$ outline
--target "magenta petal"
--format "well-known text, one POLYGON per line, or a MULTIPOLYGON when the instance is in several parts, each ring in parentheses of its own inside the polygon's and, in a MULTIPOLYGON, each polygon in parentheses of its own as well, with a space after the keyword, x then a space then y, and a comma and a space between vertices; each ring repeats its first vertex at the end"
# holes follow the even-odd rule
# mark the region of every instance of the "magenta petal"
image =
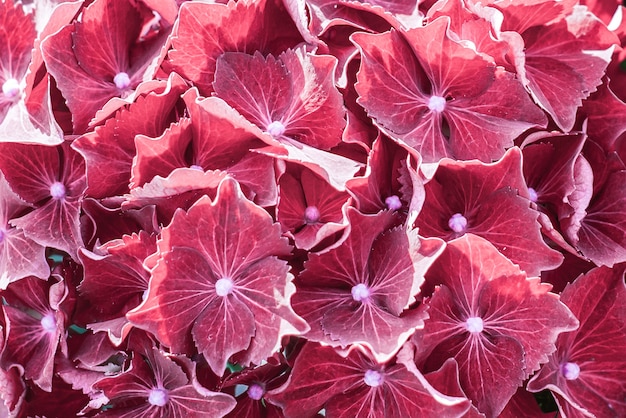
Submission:
POLYGON ((41 206, 19 218, 11 219, 11 225, 21 228, 26 236, 41 245, 57 248, 68 253, 75 259, 78 248, 83 246, 79 223, 80 204, 85 188, 85 166, 82 157, 66 144, 53 147, 48 147, 41 145, 33 145, 4 143, 0 145, 0 153, 5 153, 10 157, 0 160, 0 166, 13 190, 25 200, 30 203, 41 206))
POLYGON ((566 135, 554 133, 550 134, 541 133, 528 137, 533 140, 523 148, 524 175, 527 181, 528 187, 533 189, 537 196, 535 202, 541 205, 550 204, 546 209, 553 211, 565 202, 570 195, 575 191, 574 178, 574 164, 585 142, 585 136, 579 133, 566 135))
POLYGON ((265 59, 259 51, 252 55, 228 52, 218 57, 214 85, 216 94, 232 106, 245 117, 264 131, 271 122, 281 120, 287 111, 290 103, 294 96, 294 89, 301 86, 294 86, 289 73, 282 60, 269 56, 265 59))
POLYGON ((204 171, 191 168, 176 168, 166 178, 156 176, 149 182, 140 187, 133 188, 130 193, 124 196, 125 200, 122 204, 122 209, 138 209, 152 205, 155 205, 160 220, 164 223, 168 223, 177 209, 186 209, 201 196, 208 194, 213 195, 221 180, 225 178, 228 174, 218 171, 204 171))
POLYGON ((87 75, 80 67, 72 51, 72 26, 67 26, 58 33, 48 38, 42 43, 42 47, 47 67, 61 84, 61 87, 65 93, 68 106, 72 112, 72 119, 75 132, 81 133, 86 131, 90 120, 94 117, 97 111, 112 97, 116 95, 117 89, 112 80, 113 72, 111 76, 111 80, 107 82, 94 79, 87 75), (89 97, 90 101, 84 101, 82 97, 89 97))
POLYGON ((581 250, 584 255, 599 265, 605 265, 609 266, 626 261, 626 189, 624 185, 626 181, 626 171, 622 170, 611 174, 599 192, 592 200, 590 206, 586 209, 587 215, 582 219, 580 229, 578 233, 578 242, 576 246, 581 250))
MULTIPOLYGON (((49 333, 42 328, 41 320, 10 306, 5 306, 4 311, 7 324, 7 342, 3 352, 2 360, 3 368, 7 369, 14 365, 21 365, 25 370, 25 377, 32 380, 37 385, 48 392, 52 389, 51 384, 53 373, 53 362, 60 334, 59 329, 49 333)), ((62 317, 52 314, 51 318, 58 320, 62 317)))
POLYGON ((600 144, 606 151, 612 151, 616 147, 618 138, 626 131, 626 103, 619 99, 609 87, 605 77, 605 83, 599 86, 597 92, 593 94, 583 103, 583 112, 588 115, 587 126, 587 133, 591 139, 600 144))
POLYGON ((21 80, 26 74, 27 69, 31 59, 31 54, 36 36, 35 23, 32 14, 25 13, 23 6, 19 3, 15 4, 14 0, 7 0, 0 5, 0 18, 2 22, 0 33, 0 37, 3 41, 0 47, 0 68, 2 69, 0 77, 0 83, 4 83, 7 76, 21 80))
POLYGON ((339 342, 344 348, 351 345, 362 344, 372 348, 377 357, 382 360, 395 353, 414 331, 417 327, 422 327, 427 315, 424 310, 414 310, 401 317, 389 313, 375 305, 356 305, 348 296, 339 307, 328 309, 322 321, 323 331, 329 335, 331 342, 339 342))
MULTIPOLYGON (((50 197, 50 187, 56 181, 60 180, 61 155, 59 151, 61 147, 51 147, 47 146, 5 143, 0 143, 0 153, 4 156, 0 161, 0 169, 12 190, 22 199, 33 205, 45 199, 50 197)), ((84 190, 77 190, 79 195, 84 190)))
POLYGON ((569 32, 565 20, 546 26, 537 26, 529 29, 522 34, 525 44, 525 76, 528 80, 528 86, 538 104, 548 112, 560 128, 565 132, 570 131, 574 125, 577 108, 582 104, 582 100, 588 97, 596 88, 601 83, 601 79, 608 64, 605 60, 583 52, 587 49, 596 49, 593 45, 577 40, 575 36, 569 32))
POLYGON ((331 348, 311 343, 307 343, 297 357, 289 381, 282 387, 268 393, 269 400, 282 407, 286 417, 311 416, 324 407, 328 415, 345 418, 350 417, 386 416, 393 417, 443 416, 458 417, 462 416, 469 406, 466 400, 458 398, 447 404, 432 396, 433 389, 424 378, 420 380, 402 364, 380 364, 375 362, 360 350, 353 350, 348 353, 346 358, 340 356, 331 348))
POLYGON ((103 126, 97 127, 94 132, 83 135, 74 141, 72 145, 85 159, 87 168, 88 194, 93 197, 100 198, 122 194, 128 191, 128 184, 131 177, 131 168, 136 151, 135 144, 135 135, 140 134, 150 137, 158 137, 172 121, 175 106, 182 92, 186 86, 180 76, 173 74, 166 83, 160 81, 157 88, 140 97, 127 108, 120 109, 113 118, 108 119, 103 126))
POLYGON ((0 276, 0 288, 5 289, 10 283, 28 276, 35 276, 46 281, 50 274, 50 268, 46 260, 45 251, 45 247, 26 237, 20 228, 10 228, 3 231, 3 239, 0 243, 0 276))
POLYGON ((504 150, 510 148, 517 137, 532 127, 542 127, 546 125, 547 121, 545 116, 537 106, 533 104, 521 83, 510 73, 503 71, 495 71, 495 78, 492 84, 482 92, 479 96, 466 98, 462 97, 450 103, 449 111, 443 113, 450 126, 450 146, 454 151, 454 157, 461 159, 478 159, 487 163, 500 158, 504 155, 504 150), (506 91, 505 95, 499 94, 506 91))
MULTIPOLYGON (((142 231, 139 235, 125 236, 119 242, 111 242, 108 247, 109 254, 100 256, 83 249, 79 254, 84 270, 84 277, 78 288, 80 294, 90 305, 90 309, 96 322, 103 322, 118 318, 123 318, 125 323, 125 315, 127 311, 136 307, 141 303, 144 292, 148 290, 149 273, 143 266, 144 259, 156 250, 156 238, 142 231)), ((117 332, 111 332, 111 337, 115 336, 120 343, 123 336, 117 332)))
POLYGON ((176 168, 188 167, 188 163, 185 159, 185 151, 191 140, 191 121, 187 118, 183 118, 166 128, 162 135, 157 138, 151 138, 145 135, 140 134, 135 136, 136 155, 133 159, 132 170, 132 176, 130 180, 130 188, 132 189, 143 186, 155 178, 155 176, 166 177, 176 168))
MULTIPOLYGON (((224 101, 216 97, 200 98, 196 90, 192 89, 183 96, 191 117, 193 159, 190 163, 201 166, 206 169, 225 169, 243 158, 251 150, 265 145, 243 122, 242 116, 233 109, 224 101)), ((183 156, 185 150, 176 150, 183 156)))
POLYGON ((204 355, 212 370, 219 375, 225 370, 228 359, 235 353, 246 350, 250 345, 251 338, 255 336, 255 317, 246 304, 239 300, 237 294, 230 297, 214 298, 204 309, 195 321, 192 330, 192 334, 196 345, 204 355))
POLYGON ((275 159, 262 154, 252 153, 248 153, 240 161, 227 168, 227 173, 239 182, 246 196, 255 203, 260 206, 265 207, 276 205, 278 197, 275 168, 275 159))
POLYGON ((487 239, 507 257, 526 271, 529 276, 539 275, 541 271, 554 269, 561 264, 563 257, 559 252, 549 247, 543 240, 537 220, 539 213, 529 208, 528 201, 509 188, 505 188, 497 191, 483 201, 476 213, 474 219, 475 225, 467 230, 486 239, 487 239))
POLYGON ((215 297, 211 289, 211 280, 215 280, 209 266, 200 253, 195 250, 187 248, 177 248, 172 251, 162 254, 156 266, 152 271, 148 295, 141 305, 127 314, 127 318, 134 325, 154 333, 161 342, 177 353, 190 353, 192 345, 191 332, 194 322, 202 313, 206 307, 215 297), (171 274, 176 274, 176 280, 169 280, 171 274))
POLYGON ((409 162, 411 158, 407 150, 380 134, 373 144, 368 156, 366 174, 362 177, 357 177, 348 181, 347 189, 355 197, 355 205, 362 213, 376 213, 383 209, 397 210, 404 213, 408 205, 409 210, 413 210, 416 203, 412 199, 421 199, 415 195, 415 189, 424 189, 420 180, 415 181, 418 176, 414 169, 409 162))
MULTIPOLYGON (((527 391, 524 387, 520 387, 515 394, 510 400, 500 416, 500 418, 549 418, 554 417, 554 412, 543 412, 533 394, 527 391)), ((568 414, 567 416, 572 416, 568 414)))
POLYGON ((18 367, 14 367, 6 370, 0 370, 0 391, 2 394, 0 398, 3 401, 0 405, 0 411, 7 414, 7 416, 11 416, 11 414, 16 414, 21 408, 22 403, 25 397, 26 390, 26 386, 22 378, 22 374, 18 367))
POLYGON ((24 211, 30 206, 12 191, 1 171, 0 174, 0 280, 0 288, 4 289, 12 282, 31 275, 46 280, 51 272, 46 260, 44 247, 25 237, 23 231, 18 228, 12 228, 9 224, 10 219, 24 211))
POLYGON ((76 259, 78 249, 83 246, 79 222, 79 202, 63 202, 55 200, 51 200, 46 204, 22 217, 12 220, 11 224, 24 230, 27 237, 41 245, 56 248, 66 252, 76 259))
POLYGON ((24 126, 29 124, 29 115, 24 105, 25 89, 24 81, 30 61, 35 40, 37 36, 33 15, 25 12, 21 3, 14 4, 12 0, 0 3, 0 85, 3 91, 0 95, 0 133, 10 134, 9 139, 4 135, 0 135, 0 141, 16 140, 16 121, 24 126), (15 114, 20 114, 26 121, 16 120, 15 114))
POLYGON ((300 334, 309 328, 295 315, 291 308, 289 298, 295 290, 291 283, 285 284, 284 278, 288 270, 286 263, 273 257, 268 257, 254 264, 253 268, 246 272, 246 276, 241 282, 237 289, 237 297, 244 303, 254 316, 255 328, 255 334, 248 349, 242 354, 237 357, 240 364, 258 363, 264 358, 280 349, 282 334, 300 334), (273 289, 272 294, 267 289, 273 289))
POLYGON ((175 71, 192 81, 204 96, 211 96, 216 61, 225 51, 252 53, 259 51, 264 54, 270 53, 277 55, 286 49, 294 47, 303 41, 302 37, 283 2, 275 0, 263 0, 252 2, 239 2, 226 4, 184 3, 180 9, 178 24, 172 40, 173 49, 168 55, 175 71), (281 30, 275 30, 275 22, 282 22, 281 30))

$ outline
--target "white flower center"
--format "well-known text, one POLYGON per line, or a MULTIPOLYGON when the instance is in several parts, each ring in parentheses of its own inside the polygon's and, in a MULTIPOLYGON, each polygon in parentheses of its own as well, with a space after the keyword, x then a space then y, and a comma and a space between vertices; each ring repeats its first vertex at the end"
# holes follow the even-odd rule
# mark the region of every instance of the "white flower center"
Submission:
POLYGON ((116 74, 113 80, 116 87, 120 90, 125 90, 130 86, 131 82, 129 75, 125 72, 121 72, 117 74, 116 74))
POLYGON ((66 197, 66 189, 62 182, 54 182, 50 187, 50 194, 53 198, 57 200, 62 199, 66 197))
POLYGON ((391 195, 385 199, 385 203, 388 209, 392 211, 394 211, 399 210, 402 206, 402 204, 398 196, 394 195, 391 195))
POLYGON ((483 331, 483 320, 479 317, 469 317, 466 321, 465 325, 467 330, 471 333, 479 333, 483 331))
POLYGON ((231 292, 233 288, 233 283, 231 279, 229 278, 221 278, 216 282, 215 286, 216 292, 218 296, 224 297, 231 293, 231 292))
POLYGON ((362 302, 368 299, 370 295, 370 291, 366 285, 362 283, 360 283, 352 287, 351 292, 352 296, 355 301, 362 302))
POLYGON ((446 101, 447 100, 443 97, 435 95, 431 96, 429 100, 428 105, 429 110, 440 113, 445 109, 446 101))
POLYGON ((5 97, 9 99, 12 99, 16 97, 20 92, 20 86, 18 81, 14 78, 10 78, 5 81, 2 86, 2 91, 5 97))
POLYGON ((41 319, 40 323, 43 329, 48 333, 52 333, 56 332, 57 327, 56 326, 56 321, 53 313, 48 313, 41 319))
POLYGON ((537 192, 532 188, 529 187, 528 189, 529 193, 529 197, 532 202, 536 202, 538 198, 537 192))
POLYGON ((304 215, 304 219, 307 224, 312 224, 317 223, 320 219, 321 215, 319 209, 315 206, 308 206, 305 210, 304 215))
POLYGON ((453 231, 457 233, 462 233, 466 231, 467 226, 468 222, 466 218, 461 214, 460 213, 456 213, 449 219, 448 224, 449 228, 453 231))
POLYGON ((568 380, 574 380, 578 378, 580 373, 580 367, 575 363, 571 362, 567 362, 561 365, 561 372, 564 378, 568 380))
POLYGON ((247 391, 249 398, 259 401, 263 396, 264 394, 264 389, 261 385, 257 384, 254 384, 250 385, 247 391))
POLYGON ((272 121, 267 127, 267 131, 273 138, 277 138, 283 135, 286 129, 284 125, 281 122, 277 121, 272 121))
POLYGON ((169 399, 168 391, 166 389, 158 388, 154 388, 149 392, 148 402, 152 405, 162 407, 168 403, 169 399))
POLYGON ((384 375, 379 372, 375 370, 366 370, 364 377, 364 381, 368 386, 372 387, 376 387, 380 386, 383 383, 384 379, 384 375))

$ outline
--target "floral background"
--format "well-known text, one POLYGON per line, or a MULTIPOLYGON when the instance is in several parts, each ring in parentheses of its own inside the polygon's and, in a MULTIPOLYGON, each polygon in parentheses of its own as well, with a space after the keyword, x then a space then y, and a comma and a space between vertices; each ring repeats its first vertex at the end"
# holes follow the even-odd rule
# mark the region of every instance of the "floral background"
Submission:
POLYGON ((423 0, 251 0, 229 1, 131 0, 4 0, 0 2, 0 326, 0 417, 211 417, 626 417, 626 84, 626 7, 616 0, 423 0))

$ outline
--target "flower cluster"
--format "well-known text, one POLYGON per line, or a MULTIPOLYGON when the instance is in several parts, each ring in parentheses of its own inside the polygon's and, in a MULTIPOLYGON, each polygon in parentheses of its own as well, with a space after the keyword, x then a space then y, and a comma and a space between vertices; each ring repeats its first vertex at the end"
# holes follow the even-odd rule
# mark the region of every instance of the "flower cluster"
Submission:
POLYGON ((214 1, 146 0, 0 0, 0 195, 0 415, 15 417, 317 417, 531 417, 626 416, 626 24, 625 7, 611 0, 495 0, 264 0, 214 1))

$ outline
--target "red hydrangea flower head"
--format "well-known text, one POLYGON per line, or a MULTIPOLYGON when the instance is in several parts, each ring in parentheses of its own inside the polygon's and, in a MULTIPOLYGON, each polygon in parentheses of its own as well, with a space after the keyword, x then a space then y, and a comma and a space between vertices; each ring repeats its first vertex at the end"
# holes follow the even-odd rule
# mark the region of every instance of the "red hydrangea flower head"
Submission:
POLYGON ((303 168, 298 169, 290 164, 288 171, 281 175, 279 182, 279 189, 280 199, 277 206, 277 219, 288 233, 294 238, 296 247, 309 250, 326 238, 341 231, 347 226, 346 212, 349 202, 349 195, 345 192, 339 192, 310 170, 303 168))
POLYGON ((265 58, 258 51, 253 55, 242 53, 226 52, 217 59, 215 78, 213 86, 217 96, 223 99, 249 120, 274 139, 289 138, 317 148, 327 150, 341 142, 341 133, 345 125, 342 99, 334 84, 334 68, 337 62, 334 57, 309 55, 302 49, 288 49, 276 58, 270 55, 265 58))
POLYGON ((426 320, 424 328, 417 331, 414 338, 418 346, 418 364, 424 364, 427 370, 438 369, 449 357, 454 357, 459 365, 461 386, 478 410, 490 417, 498 416, 523 381, 548 360, 548 356, 556 349, 555 342, 560 333, 576 329, 579 322, 555 294, 549 293, 551 285, 539 283, 539 278, 529 278, 486 240, 471 234, 467 234, 449 243, 444 252, 435 262, 427 274, 427 282, 438 285, 432 297, 428 302, 430 319, 426 320))
POLYGON ((415 329, 421 326, 425 315, 422 309, 413 307, 423 281, 423 274, 444 248, 440 239, 426 239, 419 237, 416 230, 406 230, 400 226, 394 227, 400 216, 390 211, 383 211, 376 215, 363 215, 351 207, 347 212, 350 224, 348 237, 341 245, 323 253, 311 255, 297 281, 298 290, 293 299, 294 309, 311 325, 311 331, 305 335, 307 339, 345 348, 353 343, 369 347, 375 358, 382 362, 392 357, 415 329))
POLYGON ((485 164, 477 161, 465 162, 445 159, 441 161, 432 179, 424 185, 426 195, 423 207, 415 222, 424 236, 439 237, 449 241, 470 233, 486 238, 515 263, 520 265, 530 275, 538 275, 541 271, 555 268, 562 262, 562 256, 556 251, 549 248, 541 236, 540 225, 537 221, 539 213, 530 207, 528 199, 530 197, 522 173, 521 151, 516 147, 509 150, 501 160, 492 164, 485 164))
POLYGON ((94 385, 94 389, 103 391, 112 407, 99 413, 98 416, 111 417, 131 416, 141 418, 177 417, 181 416, 199 418, 206 416, 222 417, 235 407, 235 400, 227 394, 211 392, 201 387, 186 374, 184 368, 177 364, 174 358, 168 357, 158 349, 154 348, 147 353, 135 352, 130 369, 116 376, 102 379, 94 385))
POLYGON ((391 137, 416 149, 426 162, 436 162, 445 157, 464 159, 477 159, 488 162, 501 157, 505 149, 513 145, 513 140, 529 128, 545 126, 547 118, 531 101, 523 87, 513 75, 498 68, 484 59, 473 50, 450 38, 448 31, 449 18, 442 17, 423 27, 404 31, 393 30, 382 34, 357 33, 351 37, 361 51, 362 60, 356 87, 359 97, 358 101, 381 129, 391 137))
POLYGON ((12 143, 0 143, 0 154, 4 156, 0 161, 0 167, 12 190, 36 209, 10 221, 12 225, 23 230, 26 236, 40 245, 56 248, 69 254, 76 260, 78 248, 83 246, 79 220, 80 204, 86 188, 85 165, 82 157, 65 143, 55 147, 12 143))
POLYGON ((65 300, 68 294, 65 282, 55 275, 47 282, 34 277, 29 277, 13 283, 1 294, 6 303, 3 307, 6 339, 0 358, 0 363, 5 370, 18 365, 24 370, 24 377, 42 389, 49 392, 52 390, 52 381, 54 374, 54 361, 58 348, 67 356, 67 343, 64 337, 67 317, 64 311, 60 307, 61 303, 65 300))
POLYGON ((186 212, 178 210, 170 223, 162 232, 162 237, 158 244, 160 258, 151 273, 148 295, 142 304, 127 315, 132 324, 155 334, 161 342, 177 353, 191 353, 194 346, 204 355, 213 371, 218 375, 224 374, 228 358, 239 353, 241 364, 258 363, 271 355, 276 349, 284 335, 304 333, 309 327, 291 308, 290 299, 295 290, 286 263, 276 257, 289 255, 291 247, 281 235, 280 228, 265 211, 244 197, 238 184, 230 177, 221 182, 213 202, 206 196, 202 197, 186 212))
MULTIPOLYGON (((66 26, 60 31, 42 42, 43 56, 47 67, 65 98, 72 115, 72 120, 75 133, 83 133, 87 130, 96 114, 113 97, 129 98, 133 96, 133 91, 144 78, 151 79, 155 70, 154 60, 158 60, 167 34, 165 31, 158 36, 145 40, 140 37, 144 16, 141 11, 142 4, 137 5, 130 1, 96 0, 82 12, 82 18, 74 23, 66 26)), ((100 119, 107 117, 126 102, 120 101, 117 105, 107 108, 105 114, 98 115, 100 119)))
POLYGON ((626 391, 626 362, 622 354, 626 348, 626 309, 624 303, 626 296, 626 288, 624 282, 624 266, 613 268, 599 267, 579 277, 562 292, 561 299, 579 319, 581 325, 577 330, 561 334, 556 341, 557 350, 528 384, 528 389, 535 392, 548 388, 557 395, 557 402, 563 414, 569 416, 585 415, 604 416, 623 416, 626 412, 626 401, 623 396, 626 391))

